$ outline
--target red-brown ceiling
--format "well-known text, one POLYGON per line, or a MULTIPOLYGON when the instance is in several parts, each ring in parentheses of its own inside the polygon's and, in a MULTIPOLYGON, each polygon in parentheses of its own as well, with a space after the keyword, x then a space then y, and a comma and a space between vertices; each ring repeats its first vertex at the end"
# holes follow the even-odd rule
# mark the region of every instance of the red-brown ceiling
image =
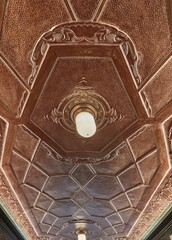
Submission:
POLYGON ((60 240, 77 239, 76 231, 78 227, 85 227, 87 232, 87 239, 103 240, 139 239, 154 222, 172 200, 171 160, 172 122, 172 86, 171 75, 172 71, 171 42, 171 15, 172 1, 158 0, 153 1, 141 0, 137 1, 113 0, 80 1, 76 0, 49 0, 45 1, 23 0, 5 0, 0 3, 0 153, 0 197, 29 239, 45 239, 60 240), (88 102, 93 104, 99 113, 97 120, 98 131, 93 137, 86 139, 79 137, 72 122, 65 117, 77 101, 85 101, 85 95, 88 102))

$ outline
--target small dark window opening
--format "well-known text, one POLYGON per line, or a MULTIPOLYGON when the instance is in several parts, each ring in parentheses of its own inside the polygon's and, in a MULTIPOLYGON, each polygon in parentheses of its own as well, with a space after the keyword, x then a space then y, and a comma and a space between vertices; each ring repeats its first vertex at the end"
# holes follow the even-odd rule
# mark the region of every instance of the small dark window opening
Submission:
POLYGON ((145 240, 172 240, 172 208, 158 225, 150 234, 145 240))
POLYGON ((26 240, 21 234, 15 226, 10 219, 6 214, 4 210, 0 207, 0 239, 7 240, 26 240))

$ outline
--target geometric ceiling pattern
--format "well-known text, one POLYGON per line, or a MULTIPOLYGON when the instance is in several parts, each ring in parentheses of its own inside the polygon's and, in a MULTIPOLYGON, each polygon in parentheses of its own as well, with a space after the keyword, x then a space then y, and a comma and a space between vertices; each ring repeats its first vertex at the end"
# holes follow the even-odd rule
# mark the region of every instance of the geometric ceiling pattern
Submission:
POLYGON ((172 67, 171 44, 171 1, 160 0, 152 1, 141 0, 137 3, 123 0, 83 1, 74 0, 54 1, 47 0, 45 5, 41 1, 3 1, 0 5, 0 165, 0 197, 29 239, 54 240, 62 240, 77 239, 77 228, 86 228, 87 239, 104 240, 139 239, 157 218, 172 199, 171 192, 172 183, 171 178, 172 128, 172 94, 171 79, 172 67), (74 129, 66 128, 66 124, 61 124, 67 113, 59 110, 64 104, 66 109, 71 109, 72 103, 68 100, 77 96, 83 102, 83 89, 88 89, 90 96, 94 96, 96 109, 101 109, 102 125, 93 137, 86 139, 79 136, 74 129))
MULTIPOLYGON (((55 239, 66 239, 71 238, 71 228, 65 227, 67 223, 74 219, 78 222, 89 219, 95 225, 89 233, 88 231, 88 237, 97 239, 108 236, 122 236, 127 234, 130 229, 127 225, 128 223, 133 224, 138 216, 142 208, 139 203, 148 188, 160 166, 159 158, 153 132, 150 126, 147 126, 137 132, 136 135, 128 139, 117 147, 118 154, 108 164, 107 162, 94 164, 81 164, 63 163, 59 162, 53 157, 52 150, 45 143, 41 143, 38 148, 38 139, 28 136, 29 134, 25 128, 20 125, 17 130, 13 151, 12 152, 10 165, 35 217, 36 221, 42 232, 52 236, 56 236, 55 239), (30 150, 25 144, 21 144, 21 135, 24 139, 31 138, 33 154, 36 146, 36 152, 33 156, 30 150), (145 144, 145 140, 149 138, 150 144, 143 150, 138 152, 136 147, 137 143, 141 144, 145 144)), ((76 239, 75 231, 72 239, 76 239)), ((149 198, 149 196, 144 197, 149 198)))

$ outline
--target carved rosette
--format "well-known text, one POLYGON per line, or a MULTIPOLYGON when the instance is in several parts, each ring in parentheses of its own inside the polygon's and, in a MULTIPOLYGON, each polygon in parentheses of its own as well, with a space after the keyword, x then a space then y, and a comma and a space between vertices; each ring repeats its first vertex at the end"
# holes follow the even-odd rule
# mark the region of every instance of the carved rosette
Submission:
POLYGON ((120 120, 124 117, 123 115, 117 112, 118 111, 111 107, 110 106, 109 104, 101 95, 97 94, 93 88, 86 85, 85 77, 80 83, 80 86, 75 87, 73 90, 71 94, 62 99, 58 106, 53 109, 47 114, 43 117, 59 125, 68 131, 75 133, 76 133, 76 130, 74 117, 72 117, 72 112, 77 111, 77 108, 85 109, 89 108, 93 113, 95 118, 97 128, 97 132, 98 131, 102 129, 106 126, 120 120))
POLYGON ((141 83, 137 68, 137 64, 138 58, 135 47, 132 41, 127 34, 114 27, 104 24, 90 22, 86 23, 75 22, 75 23, 64 24, 62 25, 56 26, 41 36, 36 45, 31 56, 32 69, 32 73, 29 79, 29 85, 32 85, 33 82, 42 60, 50 45, 61 45, 59 44, 67 45, 74 45, 78 44, 83 45, 114 45, 121 46, 121 48, 126 57, 132 73, 138 87, 141 83))

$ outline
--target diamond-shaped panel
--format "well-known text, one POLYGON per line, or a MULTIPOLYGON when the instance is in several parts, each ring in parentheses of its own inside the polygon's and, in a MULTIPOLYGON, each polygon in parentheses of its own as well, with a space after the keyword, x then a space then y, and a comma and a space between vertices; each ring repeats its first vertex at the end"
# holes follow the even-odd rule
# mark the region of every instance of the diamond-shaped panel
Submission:
POLYGON ((42 222, 43 223, 50 225, 52 225, 55 221, 57 218, 54 216, 48 213, 48 214, 45 215, 42 222))
POLYGON ((60 176, 60 175, 58 176, 50 177, 50 178, 46 184, 44 188, 44 192, 46 193, 55 199, 70 198, 73 193, 79 189, 78 185, 69 177, 71 176, 60 176))
POLYGON ((109 199, 118 194, 122 191, 115 177, 103 176, 95 176, 88 184, 85 188, 96 198, 107 199, 109 199))
POLYGON ((124 224, 122 224, 114 227, 118 234, 123 233, 126 227, 126 225, 124 224))
POLYGON ((47 210, 50 205, 51 205, 52 201, 52 200, 45 195, 44 194, 40 194, 40 195, 36 203, 36 207, 43 208, 41 209, 47 210))
POLYGON ((77 193, 73 198, 74 201, 82 207, 91 200, 91 199, 87 193, 84 191, 82 190, 78 192, 77 193))
POLYGON ((42 233, 47 233, 50 228, 50 226, 42 223, 43 224, 39 224, 40 228, 41 229, 42 233))
POLYGON ((107 219, 111 224, 112 226, 118 224, 122 223, 122 221, 118 214, 119 213, 114 213, 114 214, 108 217, 107 219))
POLYGON ((17 129, 16 136, 14 143, 14 148, 18 150, 18 151, 22 153, 22 155, 23 155, 29 159, 31 159, 36 148, 38 144, 39 139, 29 130, 23 126, 19 125, 17 129))
POLYGON ((130 219, 133 213, 134 213, 134 209, 127 209, 123 211, 122 211, 119 213, 122 218, 125 224, 126 223, 130 220, 130 219))
POLYGON ((89 165, 85 165, 81 164, 77 166, 77 167, 72 174, 72 175, 81 185, 85 185, 91 178, 93 176, 93 172, 92 171, 88 166, 89 165))
POLYGON ((42 190, 40 189, 44 186, 43 185, 47 179, 47 176, 40 170, 32 165, 29 170, 25 180, 25 183, 29 183, 28 184, 33 186, 40 190, 42 190))
POLYGON ((104 229, 104 231, 108 236, 112 236, 116 234, 115 229, 114 231, 113 227, 109 227, 109 228, 104 229))
POLYGON ((14 152, 12 152, 11 159, 11 165, 16 177, 19 184, 21 184, 22 183, 27 169, 29 165, 29 162, 27 161, 22 157, 16 153, 14 152))
POLYGON ((129 189, 143 182, 142 181, 142 180, 138 170, 136 166, 135 165, 131 167, 126 170, 126 171, 119 175, 119 178, 125 190, 129 189))
POLYGON ((48 233, 51 235, 56 236, 60 230, 60 229, 53 227, 52 227, 48 233))
POLYGON ((119 210, 130 207, 131 206, 125 194, 120 194, 122 195, 118 196, 111 201, 114 206, 117 210, 119 210))
POLYGON ((143 178, 146 184, 149 184, 151 180, 156 172, 160 164, 158 154, 159 153, 155 152, 151 154, 146 157, 139 162, 138 165, 142 173, 143 178))
POLYGON ((21 187, 27 199, 30 206, 32 207, 38 195, 39 194, 37 190, 32 187, 31 187, 27 185, 21 185, 21 187))
POLYGON ((45 214, 45 211, 44 211, 40 209, 33 208, 32 211, 33 214, 37 222, 40 223, 42 220, 45 214))
POLYGON ((100 216, 105 217, 114 212, 114 210, 112 206, 109 201, 101 200, 95 200, 91 201, 91 202, 87 204, 85 208, 87 212, 93 216, 100 216))
POLYGON ((139 202, 142 197, 142 196, 144 193, 146 189, 146 186, 142 185, 144 186, 140 186, 136 188, 132 189, 128 191, 127 190, 127 194, 130 200, 132 205, 134 206, 132 207, 137 207, 137 206, 139 202))
POLYGON ((59 217, 71 216, 72 215, 78 210, 78 206, 70 200, 59 200, 55 202, 54 202, 50 209, 50 212, 55 215, 59 217))
POLYGON ((152 149, 156 147, 156 145, 154 137, 152 128, 149 126, 144 126, 137 132, 132 136, 129 139, 129 144, 131 148, 134 155, 135 159, 137 159, 143 155, 148 152, 152 149), (148 140, 149 138, 149 142, 148 140))

